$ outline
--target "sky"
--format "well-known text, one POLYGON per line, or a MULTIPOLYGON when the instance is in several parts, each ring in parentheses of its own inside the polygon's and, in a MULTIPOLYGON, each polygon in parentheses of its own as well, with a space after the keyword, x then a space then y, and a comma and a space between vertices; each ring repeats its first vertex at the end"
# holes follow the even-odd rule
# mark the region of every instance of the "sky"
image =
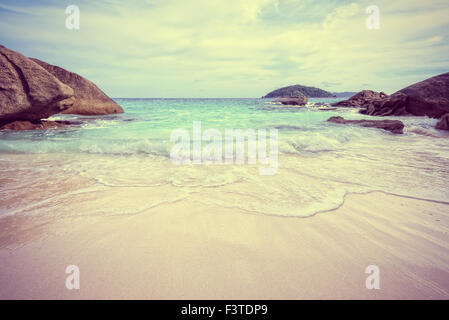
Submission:
POLYGON ((449 0, 371 0, 367 1, 323 0, 144 0, 139 1, 97 0, 93 1, 77 0, 46 0, 42 1, 0 0, 0 44, 29 56, 60 66, 83 76, 92 81, 111 97, 222 97, 260 97, 279 87, 296 84, 314 86, 333 92, 369 89, 391 93, 404 87, 432 76, 449 71, 449 0), (66 29, 66 8, 70 5, 78 5, 80 12, 80 30, 66 29), (365 9, 372 4, 379 8, 380 29, 368 29, 365 22, 370 15, 365 9))

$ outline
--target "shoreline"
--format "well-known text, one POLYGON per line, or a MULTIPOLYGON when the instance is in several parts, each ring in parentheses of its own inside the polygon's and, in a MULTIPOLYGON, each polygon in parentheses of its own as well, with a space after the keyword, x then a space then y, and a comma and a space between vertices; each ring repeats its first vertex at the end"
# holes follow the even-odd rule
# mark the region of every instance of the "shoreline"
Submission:
POLYGON ((310 217, 300 219, 248 214, 235 210, 200 204, 187 200, 159 206, 134 216, 49 218, 17 216, 5 217, 0 220, 1 239, 0 244, 0 299, 34 298, 49 299, 130 299, 134 298, 165 299, 449 299, 449 221, 446 204, 411 199, 375 192, 367 195, 348 195, 344 204, 338 209, 310 217), (69 291, 65 287, 65 267, 73 264, 80 267, 81 289, 69 291), (372 264, 380 266, 380 290, 365 289, 365 268, 372 264))
MULTIPOLYGON (((155 299, 178 300, 354 300, 449 300, 449 62, 447 58, 449 1, 399 3, 385 0, 377 3, 258 0, 227 2, 146 1, 122 3, 107 1, 60 6, 50 1, 32 3, 4 0, 0 7, 0 19, 3 30, 0 55, 0 300, 155 299)), ((241 308, 232 315, 245 315, 241 308)))

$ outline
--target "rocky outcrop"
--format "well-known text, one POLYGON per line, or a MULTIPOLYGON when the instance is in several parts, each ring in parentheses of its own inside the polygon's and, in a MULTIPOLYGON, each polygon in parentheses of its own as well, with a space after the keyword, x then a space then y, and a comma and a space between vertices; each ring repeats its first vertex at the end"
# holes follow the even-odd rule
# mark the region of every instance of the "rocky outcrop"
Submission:
POLYGON ((123 112, 122 108, 106 95, 93 83, 79 75, 36 59, 28 58, 19 53, 0 45, 0 126, 4 129, 14 130, 45 129, 61 124, 56 122, 44 122, 40 120, 57 113, 68 113, 88 115, 99 115, 123 112))
POLYGON ((337 102, 331 105, 334 105, 332 106, 349 107, 366 107, 375 101, 384 99, 388 97, 388 95, 383 92, 378 92, 370 90, 363 90, 349 98, 349 99, 337 102))
POLYGON ((404 125, 401 121, 397 120, 346 120, 342 117, 338 116, 333 116, 326 121, 341 124, 353 124, 358 125, 364 127, 370 127, 377 128, 389 131, 396 134, 402 134, 403 132, 404 125))
POLYGON ((73 89, 63 83, 42 67, 30 59, 17 52, 8 49, 0 45, 0 124, 20 120, 37 121, 65 110, 74 104, 74 94, 73 89))
POLYGON ((376 116, 398 116, 411 115, 407 110, 407 95, 401 92, 398 92, 390 96, 388 96, 383 99, 376 99, 368 102, 364 105, 365 109, 360 110, 360 113, 365 114, 376 116))
POLYGON ((366 106, 364 113, 377 116, 390 115, 404 115, 427 116, 433 118, 439 118, 449 112, 449 73, 445 73, 425 80, 400 90, 389 97, 381 101, 374 101, 366 106))
POLYGON ((436 126, 436 129, 443 130, 449 130, 449 113, 443 115, 438 122, 436 126))
POLYGON ((382 93, 377 93, 373 91, 365 90, 347 100, 339 102, 333 105, 340 106, 356 107, 365 108, 360 112, 370 115, 378 116, 393 115, 399 116, 404 115, 427 116, 433 118, 439 118, 449 112, 449 73, 445 73, 440 75, 430 78, 402 89, 390 96, 382 93))
POLYGON ((433 118, 441 118, 444 114, 449 113, 449 72, 425 80, 402 89, 398 92, 407 95, 406 107, 406 111, 411 114, 417 116, 427 116, 433 118))
POLYGON ((64 127, 64 126, 72 124, 71 122, 67 121, 52 121, 43 120, 35 122, 25 121, 14 121, 0 126, 0 130, 14 130, 16 131, 31 130, 54 129, 64 127))
POLYGON ((303 96, 297 96, 282 98, 275 100, 275 102, 278 102, 284 105, 306 105, 308 100, 306 96, 302 95, 303 96))
POLYGON ((304 95, 304 96, 313 98, 326 97, 333 97, 334 95, 327 91, 318 88, 299 85, 294 85, 285 87, 272 91, 263 97, 261 98, 285 98, 295 96, 300 96, 304 95))
POLYGON ((87 115, 100 115, 118 113, 123 113, 123 109, 98 88, 95 84, 79 75, 61 68, 36 59, 31 59, 44 68, 63 83, 73 88, 74 92, 75 100, 72 106, 61 113, 87 115))

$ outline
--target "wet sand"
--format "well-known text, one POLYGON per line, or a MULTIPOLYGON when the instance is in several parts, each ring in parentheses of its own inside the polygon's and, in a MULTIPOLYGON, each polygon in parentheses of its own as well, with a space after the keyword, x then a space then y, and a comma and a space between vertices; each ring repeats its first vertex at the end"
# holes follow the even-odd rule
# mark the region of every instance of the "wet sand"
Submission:
POLYGON ((30 217, 23 214, 0 218, 0 299, 120 299, 124 298, 175 299, 449 299, 449 205, 374 192, 367 194, 348 194, 339 209, 320 213, 310 217, 283 217, 251 214, 244 211, 199 203, 193 197, 172 203, 162 204, 138 214, 127 216, 30 217), (380 270, 380 290, 368 290, 365 286, 365 267, 376 264, 380 270), (80 290, 68 290, 65 286, 67 265, 77 265, 80 269, 80 290))

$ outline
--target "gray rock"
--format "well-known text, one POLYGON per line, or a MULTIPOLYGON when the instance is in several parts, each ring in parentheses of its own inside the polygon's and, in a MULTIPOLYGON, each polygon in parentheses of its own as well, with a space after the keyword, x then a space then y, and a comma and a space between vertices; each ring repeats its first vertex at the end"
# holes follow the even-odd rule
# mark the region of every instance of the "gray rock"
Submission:
POLYGON ((365 114, 376 116, 399 116, 410 115, 407 109, 407 95, 401 92, 398 92, 390 96, 388 96, 383 99, 376 99, 366 103, 365 105, 366 109, 360 110, 360 113, 365 114))
POLYGON ((17 120, 22 120, 37 121, 65 110, 74 104, 74 94, 73 89, 61 82, 50 73, 33 61, 19 53, 8 49, 0 45, 0 123, 11 122, 17 120))
POLYGON ((443 115, 440 119, 436 126, 436 129, 443 130, 449 130, 449 113, 443 115))
POLYGON ((392 115, 399 116, 405 115, 426 116, 433 118, 439 118, 449 112, 449 73, 446 73, 430 78, 402 89, 390 96, 386 96, 376 95, 374 91, 364 90, 348 100, 339 102, 334 105, 341 106, 348 106, 365 108, 361 112, 365 114, 376 116, 388 116, 392 115))
POLYGON ((383 99, 389 96, 383 92, 378 92, 370 90, 363 90, 354 95, 348 99, 334 103, 333 106, 346 107, 366 107, 374 101, 383 99))
POLYGON ((33 130, 55 129, 63 127, 74 123, 67 121, 55 121, 41 120, 36 122, 24 121, 14 121, 0 126, 0 130, 12 130, 16 131, 33 130))
POLYGON ((333 116, 326 121, 341 124, 353 124, 358 125, 364 127, 370 127, 377 128, 389 131, 396 134, 402 134, 403 132, 404 125, 401 121, 397 120, 346 120, 342 117, 338 116, 333 116))
POLYGON ((92 82, 75 73, 66 70, 60 67, 49 64, 40 60, 31 58, 35 62, 44 68, 62 82, 74 89, 75 100, 73 105, 61 113, 87 115, 99 115, 119 113, 123 113, 123 109, 103 92, 92 82))
POLYGON ((406 95, 407 97, 405 104, 406 111, 411 114, 417 116, 428 116, 432 118, 441 118, 444 114, 449 113, 449 72, 425 80, 402 89, 398 92, 406 95))
POLYGON ((308 100, 306 96, 292 96, 294 97, 290 97, 280 98, 276 100, 275 101, 275 102, 279 102, 284 105, 306 105, 308 100))

